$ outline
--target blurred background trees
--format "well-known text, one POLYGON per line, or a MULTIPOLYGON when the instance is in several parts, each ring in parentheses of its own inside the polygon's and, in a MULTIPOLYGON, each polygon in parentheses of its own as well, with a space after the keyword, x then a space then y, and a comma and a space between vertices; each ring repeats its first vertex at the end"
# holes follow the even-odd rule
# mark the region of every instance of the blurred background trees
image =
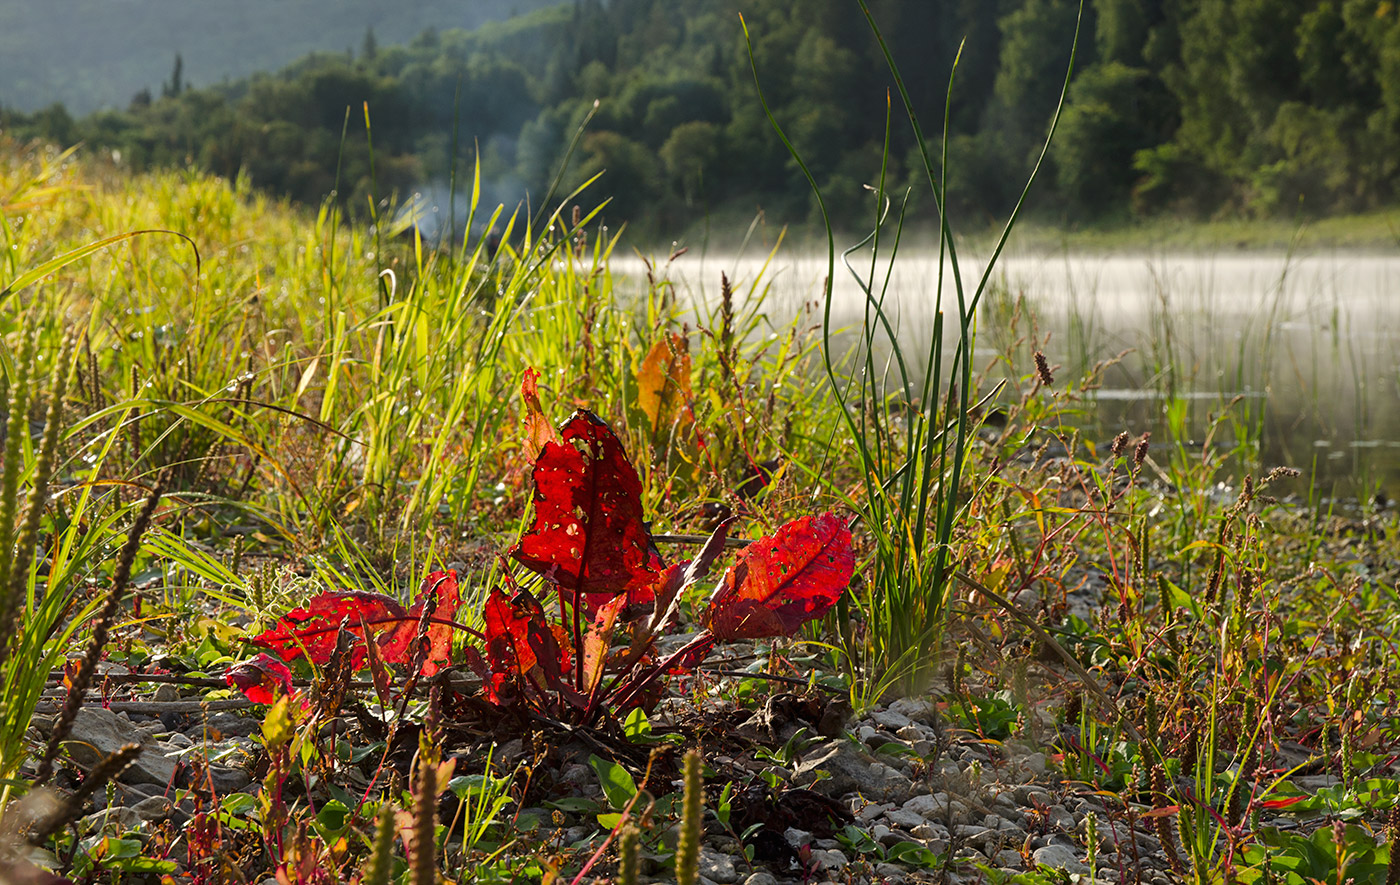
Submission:
MULTIPOLYGON (((893 87, 878 48, 853 0, 606 0, 573 0, 470 30, 426 30, 406 45, 391 45, 367 31, 356 52, 310 54, 280 71, 191 89, 178 61, 168 81, 138 93, 127 107, 76 117, 58 106, 29 112, 0 111, 0 126, 11 134, 111 150, 131 167, 195 164, 310 204, 332 192, 355 212, 367 208, 369 194, 443 193, 453 168, 465 170, 479 149, 493 200, 541 199, 571 137, 596 98, 601 103, 563 180, 571 188, 601 170, 605 176, 584 201, 613 198, 606 216, 656 232, 677 231, 701 217, 764 211, 787 222, 812 218, 813 203, 803 178, 771 131, 756 96, 738 17, 745 14, 764 92, 840 218, 863 226, 874 208, 865 186, 879 175, 886 92, 893 87), (374 179, 362 115, 367 102, 373 123, 374 179)), ((1074 76, 1056 143, 1031 209, 1050 221, 1076 223, 1167 213, 1267 215, 1358 211, 1396 203, 1400 156, 1400 12, 1392 0, 1088 0, 1074 76)), ((1076 0, 871 0, 927 131, 937 139, 949 99, 950 205, 973 224, 1007 211, 1043 140, 1063 81, 1077 9, 1076 0), (947 83, 961 44, 963 48, 951 93, 947 83)), ((924 177, 912 133, 897 113, 890 162, 893 181, 911 186, 924 177)), ((926 189, 916 188, 915 214, 932 215, 926 189)))

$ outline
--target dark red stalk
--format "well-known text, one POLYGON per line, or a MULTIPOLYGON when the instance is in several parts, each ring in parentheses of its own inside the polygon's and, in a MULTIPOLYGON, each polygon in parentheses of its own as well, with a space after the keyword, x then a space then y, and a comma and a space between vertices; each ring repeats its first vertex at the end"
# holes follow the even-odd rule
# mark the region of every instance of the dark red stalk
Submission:
POLYGON ((639 678, 619 686, 617 690, 622 692, 621 696, 611 700, 615 706, 624 707, 629 703, 677 661, 685 656, 714 643, 716 637, 706 629, 688 643, 654 666, 639 678))
MULTIPOLYGON (((583 714, 583 723, 591 723, 595 720, 600 700, 608 697, 616 690, 625 678, 625 672, 616 674, 605 690, 604 681, 601 677, 591 692, 583 714)), ((653 631, 649 636, 641 652, 635 656, 629 655, 629 667, 634 666, 636 662, 655 646, 656 635, 653 631)))

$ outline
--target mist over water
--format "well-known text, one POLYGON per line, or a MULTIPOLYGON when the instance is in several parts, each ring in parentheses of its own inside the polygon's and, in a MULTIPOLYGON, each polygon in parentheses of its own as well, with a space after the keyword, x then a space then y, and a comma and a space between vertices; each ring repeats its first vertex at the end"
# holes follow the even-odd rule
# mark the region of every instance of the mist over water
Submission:
MULTIPOLYGON (((1106 441, 1119 431, 1152 432, 1155 443, 1232 450, 1239 439, 1258 441, 1261 467, 1292 466, 1304 471, 1299 490, 1315 475, 1320 494, 1400 497, 1400 256, 1339 251, 1293 255, 1277 252, 1202 254, 1104 254, 1070 253, 1004 256, 997 264, 977 310, 976 369, 986 371, 986 389, 999 378, 1029 375, 1033 339, 1057 368, 1058 387, 1075 384, 1097 363, 1123 355, 1100 374, 1098 388, 1083 392, 1082 414, 1072 419, 1093 438, 1106 441), (1227 406, 1233 419, 1211 425, 1227 406)), ((716 302, 722 270, 743 294, 757 283, 773 323, 780 326, 806 307, 816 307, 819 320, 827 263, 825 254, 778 254, 764 270, 767 255, 686 255, 670 264, 669 277, 679 294, 703 305, 716 302)), ((904 252, 890 269, 886 258, 876 269, 872 291, 881 292, 912 371, 919 375, 939 302, 937 253, 904 252)), ((831 316, 838 349, 850 352, 866 308, 862 287, 837 257, 831 316)), ((944 265, 942 300, 947 325, 956 325, 957 299, 950 266, 944 265)), ((962 258, 963 287, 970 298, 985 268, 985 256, 962 258)), ((871 279, 869 252, 850 258, 862 278, 871 279)), ((641 273, 640 261, 615 261, 614 271, 641 273)))

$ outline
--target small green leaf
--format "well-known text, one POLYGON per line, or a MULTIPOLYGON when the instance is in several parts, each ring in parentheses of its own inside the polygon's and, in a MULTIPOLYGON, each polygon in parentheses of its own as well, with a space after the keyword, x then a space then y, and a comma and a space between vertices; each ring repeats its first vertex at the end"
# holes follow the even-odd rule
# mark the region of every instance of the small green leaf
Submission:
POLYGON ((588 762, 597 775, 602 789, 612 807, 618 809, 624 808, 637 792, 636 784, 630 773, 616 763, 591 754, 588 762))
POLYGON ((350 763, 357 764, 361 762, 370 755, 382 753, 386 745, 384 741, 377 741, 367 745, 353 749, 350 756, 350 763))
POLYGON ((632 742, 651 737, 652 733, 650 722, 644 711, 640 708, 635 708, 626 717, 623 724, 624 735, 632 742))
POLYGON ((939 857, 931 850, 921 844, 909 841, 903 841, 897 843, 889 848, 886 855, 886 860, 932 870, 939 866, 939 857))
POLYGON ((108 837, 103 839, 99 847, 103 857, 115 859, 122 858, 132 858, 140 855, 142 848, 142 842, 138 839, 121 839, 113 837, 108 837))
POLYGON ((725 785, 721 793, 715 812, 722 825, 728 829, 730 825, 732 806, 733 781, 729 781, 725 785))
POLYGON ((226 795, 221 801, 221 808, 226 812, 235 816, 241 816, 245 815, 257 807, 257 800, 251 794, 239 792, 226 795))
POLYGON ((332 800, 322 805, 316 817, 316 826, 323 836, 327 834, 337 834, 345 828, 350 811, 341 801, 332 800))
POLYGON ((567 813, 590 814, 597 813, 600 809, 599 804, 594 800, 582 797, 565 797, 555 800, 547 800, 543 803, 546 807, 559 810, 567 813))

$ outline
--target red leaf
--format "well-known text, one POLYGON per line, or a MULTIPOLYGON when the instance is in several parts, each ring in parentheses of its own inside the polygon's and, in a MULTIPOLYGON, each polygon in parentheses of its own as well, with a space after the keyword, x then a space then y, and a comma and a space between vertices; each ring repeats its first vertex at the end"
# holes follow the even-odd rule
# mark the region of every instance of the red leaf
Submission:
POLYGON ((761 539, 744 548, 716 591, 705 614, 706 625, 718 639, 728 640, 792 635, 806 622, 820 616, 833 606, 849 584, 855 566, 851 534, 844 520, 829 512, 816 517, 803 517, 783 525, 774 536, 761 539))
POLYGON ((486 646, 486 662, 491 675, 485 686, 487 700, 497 704, 503 703, 507 686, 526 684, 542 689, 548 687, 557 690, 564 688, 561 675, 570 669, 570 656, 547 623, 543 610, 531 595, 520 593, 513 600, 494 587, 484 606, 486 646))
MULTIPOLYGON (((383 594, 363 591, 329 591, 312 598, 306 607, 295 609, 280 618, 276 626, 251 640, 255 644, 271 649, 289 663, 304 655, 319 666, 328 663, 335 649, 338 632, 342 627, 357 638, 351 652, 351 668, 358 671, 365 667, 367 659, 366 637, 372 637, 378 646, 379 657, 386 663, 406 665, 412 661, 412 647, 426 608, 428 617, 438 621, 450 621, 461 603, 455 572, 434 572, 425 580, 417 602, 407 610, 397 601, 383 594)), ((452 628, 450 624, 434 622, 427 626, 421 674, 429 677, 450 663, 452 628)))
POLYGON ((590 610, 627 591, 638 595, 635 603, 646 604, 650 587, 663 567, 642 517, 641 483, 618 438, 604 422, 591 412, 579 409, 560 430, 559 441, 544 444, 532 473, 536 486, 534 524, 511 551, 513 557, 532 570, 556 582, 568 599, 578 590, 585 594, 585 607, 590 610))
POLYGON ((275 627, 253 638, 252 642, 275 651, 285 661, 293 661, 304 654, 317 665, 326 665, 334 651, 338 631, 342 626, 358 637, 351 659, 352 669, 359 670, 364 666, 366 653, 364 645, 365 629, 373 633, 404 621, 409 615, 398 601, 382 594, 363 591, 328 591, 313 597, 305 607, 295 609, 280 618, 275 627))
POLYGON ((390 674, 378 650, 379 643, 365 643, 366 659, 374 686, 382 708, 387 710, 392 708, 391 681, 390 674))
POLYGON ((594 614, 594 619, 584 638, 583 659, 583 692, 591 693, 596 688, 602 678, 610 649, 613 632, 619 615, 627 601, 627 596, 617 596, 612 601, 599 607, 594 614))
POLYGON ((260 653, 257 657, 229 668, 224 675, 226 683, 231 687, 237 688, 251 703, 270 704, 276 699, 278 689, 290 696, 294 691, 289 668, 281 661, 266 653, 260 653))
POLYGON ((1289 807, 1310 797, 1302 795, 1276 799, 1265 800, 1257 804, 1264 808, 1274 810, 1289 807))
POLYGON ((521 385, 521 395, 525 409, 524 420, 527 450, 531 458, 537 458, 545 444, 556 440, 554 429, 544 415, 538 394, 539 371, 531 367, 524 370, 521 385))
MULTIPOLYGON (((385 662, 407 664, 413 660, 412 646, 426 608, 428 617, 437 621, 452 620, 460 604, 460 594, 455 571, 439 571, 431 574, 424 580, 417 600, 407 613, 407 617, 382 636, 378 642, 380 652, 385 662)), ((450 664, 451 645, 453 626, 435 622, 428 625, 424 635, 423 662, 420 672, 424 676, 431 676, 450 664)))

